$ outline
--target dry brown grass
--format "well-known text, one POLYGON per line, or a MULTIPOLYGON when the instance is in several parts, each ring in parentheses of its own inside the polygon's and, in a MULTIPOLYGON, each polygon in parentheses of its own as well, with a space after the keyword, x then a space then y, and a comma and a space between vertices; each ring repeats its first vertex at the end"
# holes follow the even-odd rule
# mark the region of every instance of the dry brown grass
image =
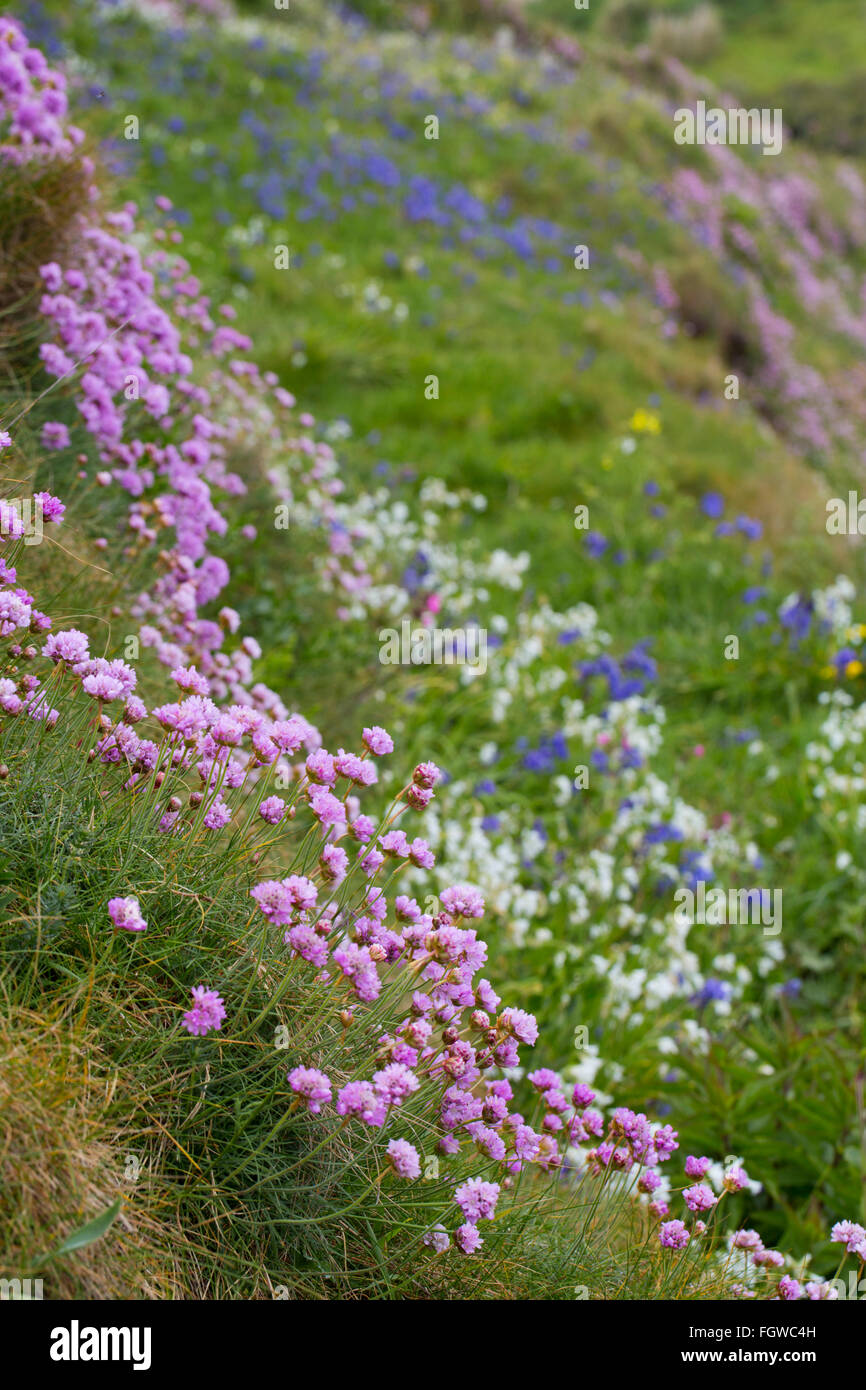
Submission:
POLYGON ((147 1182, 131 1185, 124 1178, 130 1117, 129 1109, 118 1095, 118 1078, 105 1063, 95 1037, 74 1032, 65 1017, 51 1018, 16 1007, 0 1017, 0 1277, 25 1278, 34 1272, 43 1278, 45 1299, 110 1299, 183 1297, 176 1258, 178 1234, 165 1227, 157 1213, 158 1195, 147 1182), (121 1194, 125 1201, 120 1215, 106 1236, 84 1249, 33 1269, 37 1260, 55 1248, 66 1236, 110 1207, 121 1194))

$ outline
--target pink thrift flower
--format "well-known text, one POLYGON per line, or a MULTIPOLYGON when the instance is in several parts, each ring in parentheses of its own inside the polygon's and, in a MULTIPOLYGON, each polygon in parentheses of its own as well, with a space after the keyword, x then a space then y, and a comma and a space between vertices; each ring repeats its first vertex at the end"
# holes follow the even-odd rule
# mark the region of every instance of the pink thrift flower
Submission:
POLYGON ((663 1222, 659 1230, 659 1241, 662 1246, 671 1249, 683 1249, 689 1241, 690 1235, 682 1220, 672 1220, 663 1222))
POLYGON ((116 927, 135 932, 140 932, 146 930, 147 924, 141 912, 138 899, 132 895, 127 897, 117 897, 109 900, 108 905, 109 916, 116 927))
POLYGON ((331 1083, 326 1074, 314 1068, 297 1067, 288 1074, 289 1083, 293 1091, 307 1100, 308 1109, 311 1114, 318 1114, 323 1104, 330 1103, 332 1096, 331 1083))
POLYGON ((500 1184, 491 1183, 478 1178, 470 1178, 456 1189, 454 1199, 467 1221, 472 1222, 482 1219, 492 1219, 500 1193, 500 1184))
POLYGON ((393 740, 386 730, 377 725, 370 728, 364 728, 362 734, 362 741, 367 749, 376 756, 381 756, 391 753, 394 747, 393 740))
POLYGON ((392 1167, 398 1176, 411 1180, 419 1177, 421 1171, 419 1155, 414 1146, 405 1140, 395 1139, 388 1142, 387 1155, 392 1167))
POLYGON ((212 1030, 219 1030, 226 1015, 226 1011, 222 1000, 218 993, 203 986, 196 986, 192 990, 193 1007, 183 1015, 182 1026, 193 1036, 203 1036, 212 1030))
POLYGON ((468 1222, 458 1227, 455 1233, 455 1241, 461 1251, 467 1255, 475 1252, 484 1242, 477 1228, 474 1224, 468 1222))
POLYGON ((702 1179, 705 1176, 711 1165, 711 1159, 704 1157, 697 1157, 690 1155, 686 1157, 685 1166, 685 1172, 687 1176, 698 1179, 702 1179))
POLYGON ((423 1239, 423 1243, 430 1248, 437 1254, 442 1253, 449 1248, 450 1240, 445 1228, 440 1224, 424 1234, 423 1239))
POLYGON ((707 1211, 715 1205, 718 1199, 709 1187, 705 1184, 696 1184, 683 1190, 683 1197, 690 1211, 695 1212, 707 1211))
POLYGON ((41 443, 44 448, 62 449, 70 446, 69 430, 65 424, 58 422, 46 422, 43 427, 41 435, 41 443))

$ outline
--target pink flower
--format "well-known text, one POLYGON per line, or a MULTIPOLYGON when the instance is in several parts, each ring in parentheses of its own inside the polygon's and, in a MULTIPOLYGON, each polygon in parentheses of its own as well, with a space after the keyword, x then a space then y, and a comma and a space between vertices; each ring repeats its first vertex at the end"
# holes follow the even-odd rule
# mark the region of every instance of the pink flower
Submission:
POLYGON ((790 1276, 786 1275, 779 1280, 778 1288, 780 1298, 785 1301, 794 1301, 800 1299, 803 1291, 800 1283, 795 1279, 790 1276))
POLYGON ((48 637, 42 652, 54 661, 63 661, 68 666, 87 661, 89 657, 88 637, 79 630, 73 628, 57 632, 48 637))
POLYGON ((398 1176, 408 1179, 414 1179, 420 1176, 421 1169, 419 1155, 414 1146, 405 1140, 394 1139, 389 1142, 387 1150, 388 1158, 394 1170, 398 1176))
POLYGON ((43 447, 57 449, 69 448, 70 438, 67 426, 59 422, 47 422, 42 426, 41 441, 43 447))
POLYGON ((51 494, 45 491, 41 491, 34 494, 34 500, 40 504, 41 512, 43 519, 50 522, 60 522, 65 512, 65 504, 51 494))
POLYGON ((455 1241, 461 1251, 467 1255, 475 1252, 484 1242, 477 1228, 474 1224, 468 1222, 458 1227, 455 1233, 455 1241))
POLYGON ((220 794, 214 800, 204 817, 203 824, 206 829, 221 829, 231 820, 231 809, 220 794))
POLYGON ((683 1249, 689 1241, 690 1235, 682 1220, 672 1220, 663 1222, 659 1230, 659 1241, 662 1246, 671 1249, 683 1249))
POLYGON ((343 803, 324 787, 316 784, 311 784, 307 789, 306 793, 307 799, 313 814, 320 824, 327 827, 343 824, 346 819, 346 812, 343 803))
POLYGON ((744 1229, 736 1232, 732 1240, 732 1246, 746 1250, 755 1251, 763 1249, 761 1237, 756 1231, 744 1229))
POLYGON ((686 1157, 685 1166, 685 1171, 686 1175, 693 1178, 700 1179, 704 1177, 709 1169, 712 1161, 706 1157, 697 1157, 690 1155, 686 1157))
POLYGON ((138 900, 134 895, 126 897, 117 897, 109 900, 108 905, 109 916, 116 927, 135 932, 140 932, 146 929, 147 923, 141 912, 138 900))
POLYGON ((493 1217, 500 1193, 500 1184, 491 1183, 478 1178, 470 1178, 456 1189, 454 1199, 467 1221, 472 1222, 493 1217))
POLYGON ((386 1108, 380 1096, 370 1082, 361 1081, 347 1083, 338 1093, 336 1105, 337 1113, 342 1116, 356 1116, 369 1125, 379 1127, 383 1124, 386 1116, 386 1108))
POLYGON ((450 1240, 445 1228, 439 1224, 423 1235, 423 1244, 429 1247, 436 1253, 442 1253, 449 1248, 450 1240))
POLYGON ((218 993, 203 986, 196 986, 192 990, 193 1007, 183 1015, 182 1025, 191 1035, 203 1036, 212 1030, 219 1030, 226 1015, 226 1011, 222 1000, 218 993))
POLYGON ((258 813, 264 821, 272 825, 278 824, 285 816, 286 804, 284 800, 277 796, 271 796, 260 803, 258 813))
POLYGON ((707 1211, 715 1205, 718 1199, 709 1187, 705 1184, 696 1184, 683 1190, 683 1197, 687 1205, 692 1212, 707 1211))
POLYGON ((292 1090, 307 1100, 309 1113, 318 1114, 323 1104, 329 1103, 332 1097, 331 1083, 326 1074, 318 1069, 298 1067, 288 1073, 288 1080, 292 1090))
MULTIPOLYGON (((535 1017, 527 1012, 517 1008, 507 1007, 499 1017, 499 1023, 505 1032, 509 1033, 528 1046, 533 1046, 538 1038, 538 1026, 535 1017)), ((558 1079, 554 1073, 550 1072, 551 1081, 543 1085, 540 1089, 548 1089, 553 1085, 558 1084, 558 1079)))
POLYGON ((373 1083, 377 1093, 387 1105, 399 1106, 406 1097, 419 1089, 420 1084, 417 1077, 404 1063, 392 1063, 383 1069, 374 1073, 373 1083))
POLYGON ((362 734, 362 740, 365 746, 373 755, 380 756, 391 753, 394 747, 393 740, 386 730, 377 725, 370 728, 364 728, 362 734))

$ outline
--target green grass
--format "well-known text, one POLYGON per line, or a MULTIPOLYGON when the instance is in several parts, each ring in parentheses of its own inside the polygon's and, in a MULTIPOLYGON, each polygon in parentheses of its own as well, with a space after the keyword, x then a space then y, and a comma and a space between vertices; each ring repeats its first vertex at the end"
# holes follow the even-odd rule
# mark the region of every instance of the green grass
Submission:
MULTIPOLYGON (((863 1103, 862 908, 849 880, 828 867, 852 838, 812 796, 805 755, 822 719, 819 645, 797 655, 745 636, 742 663, 725 664, 721 643, 742 622, 741 589, 758 581, 759 557, 713 539, 694 502, 713 487, 765 522, 775 597, 828 582, 840 569, 862 579, 862 548, 838 552, 823 530, 824 499, 848 488, 855 452, 803 458, 793 452, 783 416, 770 417, 747 388, 737 403, 722 400, 733 324, 755 352, 742 294, 716 258, 670 221, 652 188, 672 174, 677 156, 650 69, 635 92, 627 54, 585 16, 545 0, 527 11, 582 37, 588 57, 570 84, 547 86, 535 61, 505 58, 480 71, 439 32, 424 46, 405 36, 388 49, 378 31, 351 40, 325 7, 299 4, 270 26, 292 49, 279 58, 210 29, 181 40, 125 17, 95 32, 86 8, 45 7, 64 40, 88 62, 87 81, 101 90, 79 117, 93 139, 120 138, 125 113, 139 115, 143 136, 113 180, 111 200, 169 194, 185 217, 185 253, 217 302, 233 302, 256 355, 323 422, 348 419, 353 436, 337 446, 350 490, 370 488, 382 461, 487 494, 488 511, 455 524, 461 548, 531 552, 530 589, 561 610, 581 600, 595 605, 619 652, 652 633, 668 733, 658 772, 711 817, 727 810, 760 844, 770 882, 784 882, 791 972, 806 978, 804 1002, 769 1001, 756 989, 743 1013, 718 1026, 709 1055, 682 1056, 678 1080, 662 1088, 654 1032, 610 1017, 596 984, 546 948, 514 947, 504 930, 493 945, 497 979, 513 978, 520 1003, 548 1014, 549 1063, 566 1064, 575 1023, 597 1026, 604 1055, 623 1069, 616 1099, 641 1107, 649 1097, 671 1103, 688 1152, 742 1153, 767 1189, 755 1205, 765 1233, 832 1272, 832 1252, 820 1243, 827 1219, 866 1212, 863 1103), (305 221, 296 195, 278 216, 264 217, 246 183, 300 152, 313 158, 337 132, 358 146, 368 139, 409 172, 464 186, 488 204, 510 197, 514 213, 556 222, 592 250, 592 270, 553 274, 474 259, 469 245, 448 249, 390 202, 342 211, 337 222, 305 221), (429 106, 396 95, 387 112, 415 135, 395 138, 353 61, 380 54, 431 89, 429 106), (646 286, 654 267, 667 268, 707 324, 700 334, 664 339, 646 286), (593 525, 629 553, 622 567, 587 565, 572 523, 575 504, 589 503, 593 525), (730 727, 756 727, 768 750, 760 764, 721 742, 730 727), (662 431, 621 452, 636 408, 658 412, 662 431), (263 155, 241 118, 251 111, 276 144, 263 155), (656 480, 669 515, 651 519, 642 487, 656 480), (363 291, 374 280, 392 303, 387 312, 366 311, 363 291), (309 97, 301 67, 317 49, 327 58, 309 97), (483 119, 448 102, 468 94, 491 101, 483 119), (426 111, 441 112, 439 141, 419 138, 426 111), (615 297, 564 305, 562 294, 587 289, 615 297), (273 246, 288 244, 293 268, 274 269, 273 246), (424 399, 425 377, 439 377, 439 400, 424 399), (700 762, 687 756, 697 742, 717 752, 700 762), (781 773, 771 785, 756 777, 772 761, 781 773), (518 123, 548 120, 542 140, 518 123), (548 1002, 571 991, 565 1010, 548 1002)), ((300 1235, 286 1243, 280 1221, 311 1216, 277 1177, 286 1156, 278 1144, 251 1160, 282 1099, 266 1036, 251 1031, 256 1060, 249 1075, 232 1061, 199 1117, 220 1156, 219 1199, 208 1199, 206 1179, 149 1125, 140 1097, 151 1096, 165 1130, 184 1136, 202 1071, 176 1060, 168 1082, 158 1053, 119 1108, 116 1131, 159 1146, 161 1182, 152 1220, 189 1220, 190 1253, 179 1286, 210 1297, 289 1282, 294 1292, 393 1294, 408 1287, 412 1256, 375 1210, 348 1224, 349 1251, 300 1235), (237 1283, 225 1246, 256 1250, 256 1277, 237 1283), (251 1172, 269 1194, 245 1203, 251 1172), (244 1185, 221 1181, 241 1162, 244 1185), (370 1256, 393 1238, 393 1259, 370 1256)), ((477 781, 479 747, 497 731, 449 680, 383 675, 369 627, 337 624, 313 574, 317 538, 269 529, 273 500, 256 467, 248 467, 253 487, 242 518, 257 523, 262 544, 249 548, 235 530, 226 540, 240 612, 268 650, 261 672, 338 743, 372 719, 399 728, 407 755, 467 764, 477 781)), ((782 106, 792 83, 833 84, 863 69, 862 4, 725 6, 725 46, 703 72, 748 101, 782 106)), ((23 1008, 75 1015, 97 980, 88 917, 117 870, 117 846, 98 829, 88 841, 86 875, 64 837, 46 879, 26 835, 28 809, 18 802, 6 812, 25 898, 16 909, 27 931, 39 930, 42 880, 79 895, 69 915, 57 909, 41 999, 25 970, 23 1008)), ((168 957, 146 957, 128 1020, 137 1068, 155 1017, 165 1020, 167 983, 188 985, 191 969, 225 938, 221 922, 200 939, 196 906, 154 881, 156 912, 180 917, 168 957)), ((760 239, 760 273, 797 326, 798 355, 837 382, 854 369, 857 351, 799 304, 778 272, 778 246, 760 239)), ((251 991, 251 1020, 260 1001, 237 897, 226 905, 236 982, 251 991)), ((88 1021, 105 1037, 118 1010, 110 992, 124 941, 101 961, 100 1008, 88 1021)), ((526 824, 546 810, 547 788, 515 777, 504 789, 526 824)), ((609 807, 569 821, 570 843, 586 853, 600 841, 609 807)), ((36 807, 39 823, 64 824, 48 767, 36 807)), ((202 861, 192 895, 221 897, 224 871, 202 861)), ((559 912, 544 919, 556 945, 583 943, 559 912)), ((528 699, 519 727, 541 732, 553 711, 528 699)), ((370 1174, 354 1152, 334 1159, 361 1191, 370 1174)), ((512 620, 528 601, 499 593, 490 606, 512 620)), ((89 536, 106 524, 102 498, 81 519, 89 536)), ((127 867, 140 876, 153 845, 144 837, 127 867)), ((829 168, 814 169, 829 207, 836 195, 829 168)), ((862 276, 863 248, 846 247, 846 264, 862 276)), ((387 28, 394 6, 362 7, 387 28)), ((106 604, 86 580, 81 603, 106 604)), ((615 1267, 601 1284, 608 1295, 621 1286, 615 1267)), ((511 1288, 521 1275, 514 1265, 501 1276, 511 1288)), ((414 506, 412 483, 394 489, 414 506)), ((658 1026, 677 1027, 675 1007, 658 1026)))

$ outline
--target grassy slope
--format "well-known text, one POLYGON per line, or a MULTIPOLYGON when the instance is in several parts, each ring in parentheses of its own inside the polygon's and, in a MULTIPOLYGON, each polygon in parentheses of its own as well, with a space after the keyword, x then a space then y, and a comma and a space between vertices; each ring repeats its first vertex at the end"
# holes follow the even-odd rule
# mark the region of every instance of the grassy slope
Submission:
MULTIPOLYGON (((495 116, 485 123, 446 109, 438 143, 419 140, 421 117, 440 104, 370 97, 357 59, 377 53, 382 39, 360 37, 343 53, 336 32, 322 31, 313 6, 293 6, 292 56, 273 67, 266 50, 142 33, 131 20, 94 34, 86 18, 48 5, 53 24, 93 65, 89 129, 117 139, 125 113, 138 113, 145 134, 118 177, 118 192, 143 200, 165 191, 188 216, 187 253, 205 282, 235 299, 242 326, 255 333, 257 354, 322 419, 349 418, 355 435, 342 449, 350 476, 365 480, 383 459, 481 488, 493 504, 478 529, 485 542, 533 552, 532 587, 562 607, 583 597, 597 604, 623 644, 653 632, 676 749, 700 739, 710 745, 732 719, 759 726, 793 778, 765 801, 767 815, 806 814, 805 789, 792 801, 802 749, 815 723, 810 687, 791 693, 780 672, 726 681, 718 660, 719 635, 732 629, 731 607, 739 577, 728 554, 691 548, 685 518, 675 567, 630 563, 613 582, 578 561, 571 517, 575 502, 589 501, 601 530, 624 541, 650 534, 639 492, 648 476, 660 480, 667 501, 719 486, 745 511, 761 516, 791 586, 826 579, 840 567, 821 535, 813 472, 741 400, 733 410, 718 399, 726 366, 715 341, 663 340, 641 284, 612 250, 632 238, 650 264, 675 266, 688 249, 647 188, 670 171, 673 157, 651 111, 625 101, 627 82, 602 60, 589 62, 565 94, 524 82, 519 59, 483 73, 442 49, 393 49, 394 67, 407 63, 435 90, 481 93, 495 102, 495 116), (245 111, 263 122, 268 137, 293 141, 292 151, 316 151, 337 127, 355 142, 369 137, 407 168, 466 186, 490 203, 507 194, 518 211, 555 221, 599 250, 590 290, 612 290, 616 301, 563 305, 576 280, 518 267, 510 279, 463 248, 446 249, 382 200, 328 222, 299 217, 300 197, 287 197, 285 212, 257 227, 261 211, 243 178, 280 166, 280 150, 261 148, 240 123, 245 111), (631 461, 615 450, 636 407, 658 408, 664 431, 631 461), (358 307, 370 279, 410 310, 402 324, 358 307), (553 113, 555 135, 540 145, 517 123, 553 113), (272 270, 270 247, 285 239, 296 259, 290 275, 272 270), (329 55, 320 80, 311 82, 308 55, 321 44, 329 55), (425 402, 422 382, 429 371, 440 375, 441 400, 425 402), (386 115, 414 129, 411 141, 385 134, 386 115), (422 258, 426 275, 405 268, 410 257, 422 258), (252 246, 231 231, 252 225, 252 246), (574 148, 581 132, 591 134, 588 152, 574 148)), ((318 645, 302 603, 272 576, 284 557, 264 549, 249 559, 244 605, 266 637, 286 643, 281 672, 303 708, 337 737, 356 722, 357 665, 375 661, 372 640, 346 650, 318 645)), ((794 76, 811 41, 812 7, 790 4, 781 31, 752 16, 737 20, 736 37, 706 71, 730 85, 745 51, 744 83, 794 76)), ((684 789, 702 805, 735 807, 748 794, 722 759, 683 772, 684 789)), ((814 837, 799 868, 803 908, 808 909, 808 884, 826 880, 825 846, 814 837)), ((813 351, 843 365, 844 353, 816 326, 803 325, 813 351)), ((813 945, 822 946, 822 922, 810 922, 813 945)))

